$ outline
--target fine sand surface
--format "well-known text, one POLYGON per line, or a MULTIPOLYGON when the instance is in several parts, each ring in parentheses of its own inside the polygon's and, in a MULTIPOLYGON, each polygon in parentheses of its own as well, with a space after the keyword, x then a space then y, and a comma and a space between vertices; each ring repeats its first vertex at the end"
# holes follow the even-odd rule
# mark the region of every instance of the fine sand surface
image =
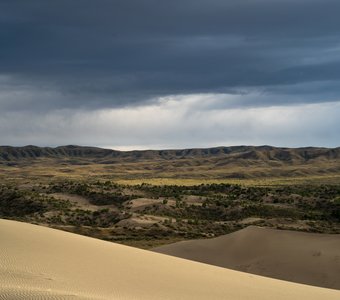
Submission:
POLYGON ((196 240, 180 242, 160 247, 153 249, 157 252, 218 266, 274 278, 312 285, 336 289, 340 289, 340 235, 320 234, 279 230, 250 226, 242 230, 223 236, 211 239, 196 240))
POLYGON ((340 299, 340 291, 301 285, 234 271, 151 252, 111 243, 43 227, 12 221, 0 220, 0 299, 143 299, 207 299, 254 300, 321 299, 336 300, 340 299))
POLYGON ((117 208, 113 205, 99 205, 101 206, 94 205, 89 202, 89 200, 84 197, 77 195, 58 193, 55 193, 51 194, 46 194, 60 200, 69 201, 74 204, 78 206, 80 209, 92 211, 99 211, 97 210, 108 208, 112 210, 117 210, 117 208))

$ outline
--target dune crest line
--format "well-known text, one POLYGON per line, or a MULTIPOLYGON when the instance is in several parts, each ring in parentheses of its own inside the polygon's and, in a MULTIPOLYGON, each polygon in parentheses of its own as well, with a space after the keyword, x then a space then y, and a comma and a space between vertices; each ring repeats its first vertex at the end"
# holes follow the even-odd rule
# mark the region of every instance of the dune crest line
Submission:
POLYGON ((227 299, 237 300, 250 299, 297 299, 307 298, 311 300, 324 299, 339 299, 340 295, 339 291, 308 286, 281 281, 225 269, 185 260, 77 235, 44 227, 14 221, 0 220, 0 237, 1 241, 0 260, 0 294, 6 294, 8 299, 32 299, 41 297, 55 299, 62 299, 61 290, 66 295, 72 295, 77 299, 227 299))

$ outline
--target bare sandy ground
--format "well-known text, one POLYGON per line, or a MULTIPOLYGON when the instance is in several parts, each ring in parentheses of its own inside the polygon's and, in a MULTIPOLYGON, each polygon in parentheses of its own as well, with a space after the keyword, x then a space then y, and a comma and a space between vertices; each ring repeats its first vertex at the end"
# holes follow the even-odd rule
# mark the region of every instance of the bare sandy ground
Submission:
POLYGON ((301 283, 330 288, 340 289, 340 235, 334 235, 307 233, 292 231, 277 230, 273 229, 250 226, 245 229, 223 236, 211 239, 187 241, 172 244, 156 248, 154 251, 192 260, 232 269, 270 277, 301 283))
MULTIPOLYGON (((176 200, 172 199, 164 198, 157 199, 145 198, 138 198, 136 199, 131 200, 124 202, 124 206, 129 208, 130 210, 134 212, 141 211, 146 208, 155 205, 160 205, 162 204, 168 206, 168 207, 175 206, 176 206, 176 200), (163 202, 163 200, 167 200, 165 204, 163 202)), ((187 196, 183 199, 182 200, 188 205, 202 206, 204 199, 201 197, 194 196, 190 195, 191 196, 187 196)))
POLYGON ((124 219, 115 224, 117 225, 116 226, 124 227, 125 226, 130 228, 131 226, 132 228, 139 227, 149 227, 153 225, 153 224, 157 224, 164 221, 170 219, 166 217, 155 216, 151 215, 144 215, 132 214, 132 217, 128 218, 129 219, 124 219))
POLYGON ((59 193, 56 193, 52 194, 48 194, 48 195, 58 199, 61 200, 67 200, 75 204, 80 208, 84 210, 96 211, 100 209, 104 209, 107 208, 117 210, 117 208, 113 205, 103 205, 99 206, 90 204, 89 200, 84 197, 77 195, 65 194, 59 193))
POLYGON ((120 245, 115 244, 39 226, 0 219, 0 299, 143 299, 195 299, 266 300, 307 299, 312 300, 320 299, 336 300, 340 299, 340 291, 295 284, 225 269, 120 245))
POLYGON ((156 205, 158 205, 162 203, 162 200, 157 199, 143 198, 138 198, 136 199, 130 200, 125 202, 124 204, 125 206, 130 208, 130 211, 134 212, 135 211, 140 211, 149 206, 156 205))

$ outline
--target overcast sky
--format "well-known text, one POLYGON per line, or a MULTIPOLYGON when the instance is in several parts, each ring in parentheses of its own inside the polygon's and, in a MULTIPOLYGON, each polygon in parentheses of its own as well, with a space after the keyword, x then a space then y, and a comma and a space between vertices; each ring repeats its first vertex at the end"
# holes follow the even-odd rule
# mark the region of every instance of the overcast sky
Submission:
POLYGON ((26 145, 53 146, 70 144, 91 145, 118 149, 179 148, 238 145, 311 146, 338 147, 340 143, 340 0, 88 0, 0 0, 0 145, 26 145))

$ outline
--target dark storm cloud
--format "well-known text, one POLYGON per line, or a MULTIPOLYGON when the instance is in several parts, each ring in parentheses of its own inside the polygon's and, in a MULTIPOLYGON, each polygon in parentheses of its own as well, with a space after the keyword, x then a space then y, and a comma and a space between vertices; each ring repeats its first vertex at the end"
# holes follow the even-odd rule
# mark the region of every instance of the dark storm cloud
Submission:
POLYGON ((258 89, 263 93, 273 95, 272 99, 257 97, 250 101, 240 101, 239 105, 269 105, 285 103, 335 101, 339 100, 340 53, 340 2, 336 0, 243 0, 169 0, 60 0, 56 1, 36 0, 0 0, 0 66, 1 108, 9 110, 79 107, 101 108, 128 105, 140 105, 154 97, 167 95, 205 93, 245 93, 249 90, 258 89), (290 97, 292 89, 298 91, 298 96, 290 97))

